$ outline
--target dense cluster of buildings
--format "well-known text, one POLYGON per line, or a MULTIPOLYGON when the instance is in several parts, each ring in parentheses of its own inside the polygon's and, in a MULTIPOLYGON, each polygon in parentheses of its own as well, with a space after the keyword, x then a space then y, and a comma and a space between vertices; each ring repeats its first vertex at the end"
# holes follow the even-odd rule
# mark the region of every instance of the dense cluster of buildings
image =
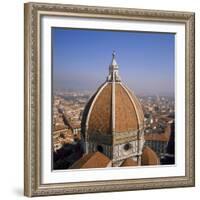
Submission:
POLYGON ((62 91, 58 90, 54 95, 53 104, 53 115, 52 119, 53 123, 52 131, 53 135, 53 149, 54 169, 63 169, 67 168, 77 159, 82 155, 82 151, 79 146, 79 142, 81 138, 81 122, 83 110, 86 103, 89 97, 88 92, 79 93, 81 92, 62 91))
POLYGON ((109 67, 109 74, 105 83, 91 96, 91 93, 87 91, 82 92, 68 91, 55 91, 53 103, 53 139, 54 161, 54 169, 79 168, 107 167, 110 166, 134 166, 143 165, 166 164, 174 164, 174 99, 170 97, 161 97, 157 96, 141 97, 137 98, 121 81, 118 71, 118 66, 115 59, 114 53, 112 61, 109 67))
MULTIPOLYGON (((162 160, 165 159, 168 154, 168 148, 169 144, 174 143, 174 136, 172 139, 171 135, 174 134, 174 119, 175 107, 174 98, 170 97, 151 96, 151 97, 142 98, 141 101, 145 115, 145 145, 150 147, 156 152, 159 157, 161 161, 161 164, 165 164, 167 163, 162 163, 162 160)), ((174 164, 170 162, 166 164, 174 164)), ((170 156, 174 157, 174 154, 170 156)))

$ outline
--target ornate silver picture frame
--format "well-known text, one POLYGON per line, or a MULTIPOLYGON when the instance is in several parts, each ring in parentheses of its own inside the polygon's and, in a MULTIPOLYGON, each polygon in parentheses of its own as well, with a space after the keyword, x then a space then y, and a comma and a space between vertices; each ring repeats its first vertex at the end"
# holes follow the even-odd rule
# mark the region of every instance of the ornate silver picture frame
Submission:
MULTIPOLYGON (((25 196, 36 196, 55 195, 85 193, 108 192, 162 188, 183 187, 190 187, 195 185, 195 84, 195 14, 190 12, 148 10, 125 8, 99 7, 57 4, 30 3, 26 3, 24 7, 24 68, 25 72, 24 83, 25 83, 24 90, 25 103, 24 108, 24 191, 25 196), (59 178, 51 179, 46 170, 45 166, 51 166, 51 160, 46 164, 48 160, 43 152, 49 151, 51 156, 51 148, 45 149, 44 140, 49 140, 44 136, 52 134, 44 129, 44 124, 48 124, 48 120, 45 116, 43 108, 45 104, 44 99, 46 86, 44 87, 46 79, 51 80, 52 72, 48 72, 49 67, 44 68, 45 64, 44 59, 48 60, 52 63, 52 58, 45 57, 44 48, 52 57, 52 46, 47 44, 48 48, 43 43, 44 39, 47 35, 45 31, 45 21, 48 17, 54 19, 52 27, 58 27, 56 19, 66 20, 71 19, 71 24, 78 20, 98 20, 101 27, 101 22, 109 21, 109 23, 115 22, 124 24, 128 27, 131 23, 135 23, 139 27, 151 25, 155 24, 155 28, 152 32, 163 32, 155 29, 159 26, 170 24, 171 27, 179 27, 183 37, 180 41, 184 41, 184 45, 177 41, 175 46, 184 47, 182 54, 179 58, 185 63, 179 68, 184 79, 184 88, 181 88, 186 96, 182 96, 184 108, 184 117, 182 120, 176 112, 176 120, 183 124, 184 130, 184 135, 176 137, 183 141, 182 145, 175 146, 176 152, 179 152, 179 147, 184 153, 183 161, 183 163, 175 163, 175 167, 182 170, 182 174, 173 174, 166 176, 158 175, 154 177, 135 177, 131 175, 131 165, 127 168, 120 169, 118 162, 109 161, 105 166, 117 166, 115 173, 128 172, 126 176, 118 178, 105 178, 100 177, 94 180, 84 179, 79 179, 80 173, 84 174, 94 170, 97 175, 102 170, 109 170, 111 174, 112 169, 94 169, 77 171, 72 166, 69 171, 64 171, 54 172, 53 168, 50 168, 49 173, 62 175, 59 182, 59 178), (70 177, 70 173, 79 178, 70 181, 65 181, 63 177, 68 173, 70 177)), ((117 53, 113 52, 108 77, 106 81, 114 85, 116 82, 120 82, 121 80, 118 74, 118 66, 116 61, 117 53)), ((133 144, 131 142, 123 144, 126 152, 133 144)), ((180 80, 179 75, 176 70, 175 77, 175 86, 180 80)), ((123 87, 128 96, 133 99, 137 97, 131 97, 131 92, 125 87, 123 87)), ((137 155, 136 165, 141 165, 140 155, 137 155)), ((179 65, 178 57, 179 52, 175 52, 175 56, 176 64, 179 65)), ((60 26, 66 29, 72 28, 72 25, 63 25, 65 22, 60 26)), ((83 28, 79 23, 75 29, 91 29, 91 27, 83 28)), ((122 141, 123 137, 119 134, 115 139, 122 141)), ((100 31, 107 30, 102 24, 102 28, 95 28, 100 31)), ((116 32, 122 28, 109 27, 116 32)), ((102 146, 98 146, 97 149, 102 153, 102 146)), ((85 142, 87 147, 89 140, 86 136, 85 142)), ((51 104, 53 96, 47 99, 51 104)), ((136 116, 141 119, 142 114, 136 116)), ((94 139, 98 137, 98 134, 94 135, 94 139)), ((51 141, 48 142, 52 148, 51 141)), ((48 129, 51 130, 51 123, 48 129)), ((127 28, 131 33, 131 28, 127 28)), ((50 111, 53 107, 48 107, 50 111)), ((169 31, 175 34, 177 32, 169 31)), ((50 83, 50 89, 53 83, 50 83)), ((177 47, 175 51, 180 49, 177 47)), ((180 105, 178 101, 176 105, 180 105)))

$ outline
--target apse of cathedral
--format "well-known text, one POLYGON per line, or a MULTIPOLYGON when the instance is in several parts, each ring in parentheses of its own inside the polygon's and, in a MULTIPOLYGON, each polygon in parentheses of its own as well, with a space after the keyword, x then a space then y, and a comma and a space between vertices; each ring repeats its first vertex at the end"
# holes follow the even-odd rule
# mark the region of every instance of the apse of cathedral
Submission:
POLYGON ((114 51, 113 53, 111 62, 109 66, 109 72, 106 81, 100 86, 87 103, 84 110, 81 125, 82 142, 85 154, 70 167, 73 168, 92 168, 111 167, 130 166, 151 165, 155 165, 159 164, 159 160, 155 152, 148 147, 144 147, 144 116, 141 104, 134 94, 123 82, 119 74, 119 66, 116 61, 116 56, 114 51))

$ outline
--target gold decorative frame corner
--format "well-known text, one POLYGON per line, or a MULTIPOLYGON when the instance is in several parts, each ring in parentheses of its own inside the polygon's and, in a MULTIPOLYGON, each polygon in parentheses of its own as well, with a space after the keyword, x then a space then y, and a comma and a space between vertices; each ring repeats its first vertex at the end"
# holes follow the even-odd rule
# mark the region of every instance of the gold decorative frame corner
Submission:
POLYGON ((164 188, 194 186, 195 184, 195 97, 195 14, 191 12, 180 12, 170 11, 150 10, 123 8, 99 7, 55 4, 33 3, 26 3, 24 7, 24 33, 25 37, 24 54, 24 65, 25 75, 24 80, 25 84, 24 89, 25 96, 24 113, 24 180, 24 194, 27 196, 39 196, 48 195, 71 194, 80 193, 121 191, 143 189, 164 188), (138 179, 133 179, 102 181, 71 183, 49 184, 41 184, 41 179, 40 164, 41 160, 40 155, 40 133, 41 119, 40 106, 41 99, 40 70, 40 39, 39 35, 40 31, 40 18, 45 15, 51 15, 84 17, 118 19, 145 21, 171 22, 178 23, 184 23, 186 28, 186 46, 185 50, 186 72, 186 106, 186 147, 185 145, 186 153, 186 162, 185 166, 186 170, 185 176, 179 177, 156 178, 138 179))

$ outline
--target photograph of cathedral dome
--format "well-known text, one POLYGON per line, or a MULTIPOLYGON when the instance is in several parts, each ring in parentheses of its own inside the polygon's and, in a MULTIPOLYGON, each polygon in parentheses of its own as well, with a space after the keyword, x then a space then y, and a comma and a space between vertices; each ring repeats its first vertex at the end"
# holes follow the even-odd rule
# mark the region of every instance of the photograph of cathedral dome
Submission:
POLYGON ((52 113, 53 169, 57 170, 62 169, 80 169, 114 167, 127 167, 169 165, 175 164, 175 128, 174 119, 175 115, 174 86, 174 34, 139 33, 86 30, 67 29, 55 28, 52 33, 53 49, 52 48, 53 60, 53 92, 52 113), (162 55, 160 59, 158 55, 162 49, 162 55), (110 58, 110 64, 105 62, 110 58), (70 41, 74 37, 74 44, 70 41), (118 64, 118 61, 125 65, 118 64), (150 46, 153 42, 155 46, 150 46), (118 60, 118 55, 122 59, 118 60))

